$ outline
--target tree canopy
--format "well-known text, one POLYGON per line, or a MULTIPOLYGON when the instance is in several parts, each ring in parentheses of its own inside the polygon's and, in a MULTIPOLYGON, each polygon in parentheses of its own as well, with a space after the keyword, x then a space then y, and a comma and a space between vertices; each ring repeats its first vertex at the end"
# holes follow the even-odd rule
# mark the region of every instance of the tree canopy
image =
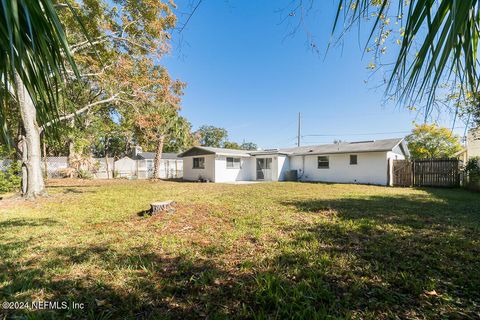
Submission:
POLYGON ((225 142, 226 142, 228 137, 228 133, 226 129, 217 127, 210 125, 203 125, 194 133, 198 138, 200 145, 204 146, 215 147, 223 147, 225 142))
POLYGON ((416 125, 412 132, 407 138, 408 145, 412 158, 416 159, 439 158, 449 158, 455 156, 455 154, 462 150, 462 146, 460 143, 459 137, 455 135, 447 128, 439 127, 434 124, 423 124, 421 125, 416 125))

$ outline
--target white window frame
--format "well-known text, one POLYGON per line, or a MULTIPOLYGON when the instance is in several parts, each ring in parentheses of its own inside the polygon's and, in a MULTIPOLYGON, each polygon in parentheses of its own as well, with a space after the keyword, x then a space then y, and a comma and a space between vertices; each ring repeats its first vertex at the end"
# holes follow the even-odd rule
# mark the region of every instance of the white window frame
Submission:
POLYGON ((329 156, 318 156, 317 159, 317 169, 329 169, 329 156), (320 162, 324 163, 327 163, 327 166, 320 166, 320 162), (320 161, 320 160, 320 158, 323 158, 327 160, 325 161, 326 160, 320 161))
POLYGON ((194 157, 192 161, 192 168, 195 169, 205 169, 205 157, 194 157), (198 160, 198 166, 195 166, 196 161, 194 160, 198 160))
POLYGON ((237 157, 226 157, 226 168, 229 169, 241 169, 241 158, 237 157), (229 165, 229 159, 233 160, 231 162, 230 161, 231 165, 230 167, 229 165), (236 165, 237 164, 239 165, 236 165))
POLYGON ((358 165, 358 155, 356 154, 350 154, 349 159, 350 157, 349 161, 350 159, 349 164, 352 165, 358 165), (352 156, 356 157, 355 158, 355 163, 352 163, 352 156))

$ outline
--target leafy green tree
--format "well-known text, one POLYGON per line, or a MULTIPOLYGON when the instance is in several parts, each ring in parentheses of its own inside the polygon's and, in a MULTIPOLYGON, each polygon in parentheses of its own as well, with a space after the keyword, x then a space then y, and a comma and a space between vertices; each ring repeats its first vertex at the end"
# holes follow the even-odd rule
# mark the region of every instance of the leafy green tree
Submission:
MULTIPOLYGON (((159 89, 165 79, 163 68, 157 65, 157 61, 168 49, 167 43, 169 38, 167 31, 175 26, 176 18, 172 10, 174 6, 173 2, 154 0, 114 1, 96 0, 74 2, 76 13, 84 23, 82 27, 87 31, 90 37, 89 42, 82 34, 82 30, 71 11, 59 9, 61 20, 67 32, 72 51, 80 69, 80 79, 70 77, 67 82, 67 87, 64 91, 64 103, 61 114, 57 121, 64 123, 69 133, 68 143, 69 157, 73 158, 74 154, 83 140, 97 141, 96 152, 104 144, 112 141, 112 137, 107 139, 104 131, 114 131, 125 138, 125 145, 127 149, 133 136, 134 127, 132 122, 124 121, 118 117, 127 108, 135 108, 163 94, 159 89), (107 128, 110 126, 121 126, 117 128, 107 128), (104 120, 100 121, 94 120, 99 117, 104 120)), ((47 127, 52 123, 46 123, 42 127, 47 127)), ((119 144, 109 144, 110 148, 119 144)))
POLYGON ((424 124, 420 125, 416 125, 411 134, 406 138, 411 155, 415 159, 438 158, 449 158, 454 156, 458 152, 462 150, 462 146, 460 143, 459 137, 455 135, 447 128, 439 127, 434 124, 424 124))
POLYGON ((194 133, 198 138, 200 145, 204 146, 213 147, 223 147, 228 137, 228 133, 226 129, 213 126, 209 125, 203 125, 194 133))
POLYGON ((154 179, 160 179, 160 168, 163 150, 166 141, 176 140, 177 143, 190 132, 184 132, 190 129, 190 125, 186 126, 185 118, 179 116, 177 108, 170 105, 161 105, 159 106, 152 106, 149 108, 145 108, 135 119, 138 132, 139 141, 144 144, 148 141, 153 142, 155 148, 154 171, 154 179))
POLYGON ((245 150, 257 150, 258 148, 257 144, 256 144, 252 142, 244 142, 240 145, 240 149, 245 150))
POLYGON ((238 143, 229 141, 225 141, 223 144, 223 148, 232 149, 236 149, 240 150, 241 148, 241 147, 238 143))

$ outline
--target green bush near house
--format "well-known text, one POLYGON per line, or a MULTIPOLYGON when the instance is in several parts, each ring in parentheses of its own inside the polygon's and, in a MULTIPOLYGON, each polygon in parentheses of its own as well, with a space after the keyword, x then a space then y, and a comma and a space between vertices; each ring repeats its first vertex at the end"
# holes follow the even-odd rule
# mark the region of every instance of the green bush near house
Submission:
POLYGON ((21 172, 20 164, 16 161, 11 161, 4 166, 6 167, 2 170, 0 170, 0 193, 5 193, 19 190, 21 186, 21 181, 20 170, 21 172))

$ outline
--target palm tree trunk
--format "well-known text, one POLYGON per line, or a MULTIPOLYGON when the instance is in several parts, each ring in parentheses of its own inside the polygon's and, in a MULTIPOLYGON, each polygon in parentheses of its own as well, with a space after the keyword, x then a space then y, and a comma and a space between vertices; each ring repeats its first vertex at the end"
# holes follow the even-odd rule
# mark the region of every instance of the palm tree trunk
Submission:
POLYGON ((162 154, 165 136, 163 135, 161 135, 157 143, 157 146, 155 158, 154 173, 154 177, 155 179, 159 179, 161 178, 160 175, 161 164, 162 154))
POLYGON ((41 167, 41 156, 40 129, 37 123, 36 116, 36 109, 29 93, 24 85, 22 80, 16 72, 15 77, 16 90, 18 97, 18 103, 20 111, 21 119, 24 130, 24 136, 22 148, 22 174, 27 176, 23 176, 22 181, 24 184, 22 188, 24 198, 33 198, 45 194, 45 187, 41 167))

